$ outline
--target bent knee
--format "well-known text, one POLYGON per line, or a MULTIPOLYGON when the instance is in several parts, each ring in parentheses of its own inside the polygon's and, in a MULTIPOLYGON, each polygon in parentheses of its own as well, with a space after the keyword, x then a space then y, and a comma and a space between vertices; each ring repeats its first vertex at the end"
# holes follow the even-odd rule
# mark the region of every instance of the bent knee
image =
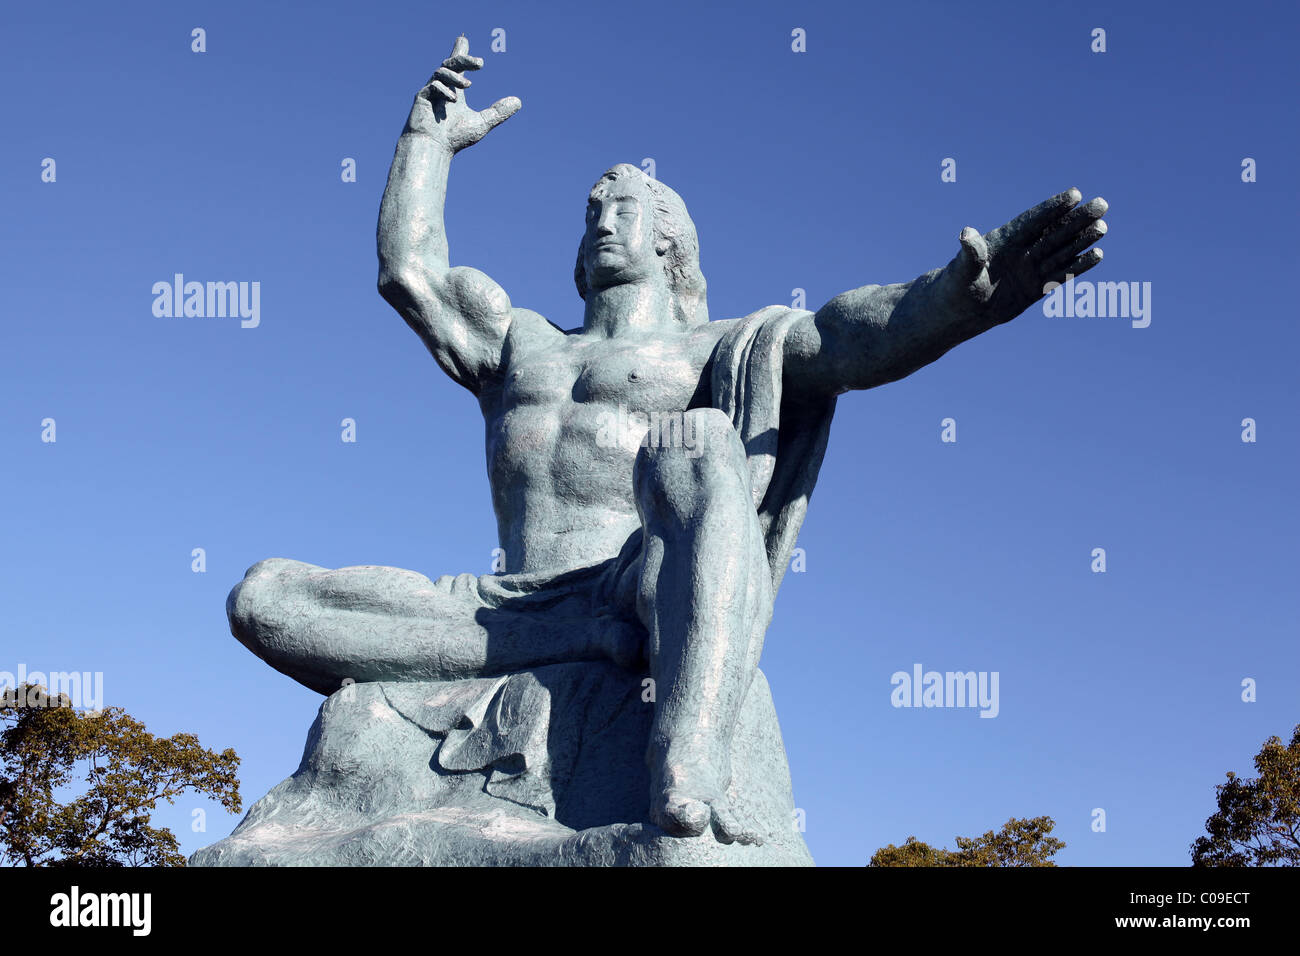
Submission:
POLYGON ((743 458, 743 447, 731 420, 724 412, 711 407, 692 409, 680 414, 668 415, 652 421, 643 449, 649 457, 673 457, 723 459, 743 458))
POLYGON ((282 574, 287 571, 302 570, 321 570, 318 566, 288 558, 274 557, 257 562, 245 571, 245 580, 250 578, 282 574))
POLYGON ((264 577, 254 573, 260 565, 255 565, 241 581, 234 586, 227 596, 226 610, 231 632, 240 642, 251 649, 257 641, 256 636, 261 629, 262 609, 265 605, 264 590, 264 577))
POLYGON ((637 496, 643 507, 658 511, 666 507, 671 511, 685 513, 694 511, 720 496, 736 496, 747 502, 749 497, 749 473, 743 445, 729 418, 716 408, 690 410, 680 417, 680 440, 665 441, 663 431, 658 442, 649 441, 638 453, 634 473, 637 496))
POLYGON ((691 409, 679 415, 664 416, 652 425, 638 453, 638 466, 683 467, 699 461, 716 466, 737 468, 745 463, 744 447, 731 421, 725 413, 713 408, 691 409))
POLYGON ((274 612, 277 608, 282 609, 294 601, 297 586, 292 579, 299 573, 321 569, 314 565, 286 558, 271 558, 259 562, 248 569, 243 580, 236 584, 229 594, 226 603, 227 614, 233 636, 250 649, 264 642, 267 632, 275 626, 274 612))

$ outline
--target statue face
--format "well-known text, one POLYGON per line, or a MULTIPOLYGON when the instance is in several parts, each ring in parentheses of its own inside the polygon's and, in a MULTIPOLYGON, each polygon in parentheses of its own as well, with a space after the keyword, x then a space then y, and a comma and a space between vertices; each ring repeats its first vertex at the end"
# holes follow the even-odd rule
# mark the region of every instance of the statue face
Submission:
POLYGON ((631 177, 620 177, 603 185, 588 199, 584 261, 588 288, 597 289, 664 275, 655 244, 652 198, 642 183, 631 177))

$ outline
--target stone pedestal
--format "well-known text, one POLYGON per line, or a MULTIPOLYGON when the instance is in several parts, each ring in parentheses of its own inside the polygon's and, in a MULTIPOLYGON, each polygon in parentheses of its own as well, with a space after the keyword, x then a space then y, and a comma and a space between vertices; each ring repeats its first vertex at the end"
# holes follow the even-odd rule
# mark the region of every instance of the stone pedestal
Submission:
POLYGON ((795 823, 789 772, 768 685, 760 671, 748 691, 734 739, 732 794, 737 809, 753 821, 765 842, 760 846, 722 845, 708 831, 696 838, 672 838, 648 821, 649 775, 643 760, 654 707, 643 698, 642 678, 608 663, 558 664, 500 678, 452 682, 368 683, 343 688, 325 701, 312 728, 299 770, 256 803, 231 836, 194 854, 190 865, 426 865, 811 865, 812 861, 795 823))

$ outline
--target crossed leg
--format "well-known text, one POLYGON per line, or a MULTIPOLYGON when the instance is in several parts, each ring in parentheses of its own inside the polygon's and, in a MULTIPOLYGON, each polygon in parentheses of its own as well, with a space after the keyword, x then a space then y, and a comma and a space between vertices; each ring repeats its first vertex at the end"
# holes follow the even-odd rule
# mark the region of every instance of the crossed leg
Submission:
POLYGON ((656 708, 647 758, 652 780, 651 819, 667 832, 682 836, 698 835, 711 826, 720 842, 756 843, 757 837, 729 803, 730 745, 739 711, 753 678, 772 611, 771 574, 753 500, 743 444, 726 415, 714 408, 687 411, 686 435, 695 434, 693 447, 642 448, 634 470, 637 504, 645 532, 636 610, 649 635, 646 650, 656 690, 656 708))
POLYGON ((330 695, 346 682, 450 680, 505 674, 560 662, 611 659, 623 664, 638 653, 643 639, 635 622, 601 621, 598 627, 591 622, 589 602, 578 592, 539 612, 486 606, 479 593, 477 576, 466 574, 432 581, 420 573, 391 567, 367 566, 328 569, 294 560, 275 558, 255 564, 227 598, 227 611, 233 636, 273 667, 319 693, 330 695))
POLYGON ((745 451, 728 417, 715 409, 687 411, 692 447, 642 448, 637 458, 633 479, 642 527, 641 551, 627 578, 634 586, 637 623, 606 619, 591 627, 591 606, 578 591, 555 606, 516 610, 485 607, 474 574, 432 581, 417 572, 368 565, 332 570, 279 557, 258 563, 231 592, 226 605, 233 635, 267 663, 313 690, 330 695, 347 681, 450 680, 510 673, 559 662, 610 659, 627 666, 644 651, 656 689, 655 713, 646 757, 651 777, 650 818, 670 835, 694 836, 711 827, 722 842, 759 842, 729 802, 730 745, 739 711, 755 673, 772 610, 771 580, 764 542, 752 500, 745 451))

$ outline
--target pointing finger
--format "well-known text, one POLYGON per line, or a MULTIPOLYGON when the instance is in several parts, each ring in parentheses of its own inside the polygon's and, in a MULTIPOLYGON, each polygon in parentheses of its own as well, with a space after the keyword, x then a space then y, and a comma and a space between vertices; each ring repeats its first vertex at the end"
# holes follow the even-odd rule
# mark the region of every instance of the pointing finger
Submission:
POLYGON ((444 61, 443 66, 458 72, 462 72, 466 70, 476 70, 482 67, 484 62, 481 58, 470 56, 468 52, 468 39, 462 35, 455 42, 452 54, 444 61))

